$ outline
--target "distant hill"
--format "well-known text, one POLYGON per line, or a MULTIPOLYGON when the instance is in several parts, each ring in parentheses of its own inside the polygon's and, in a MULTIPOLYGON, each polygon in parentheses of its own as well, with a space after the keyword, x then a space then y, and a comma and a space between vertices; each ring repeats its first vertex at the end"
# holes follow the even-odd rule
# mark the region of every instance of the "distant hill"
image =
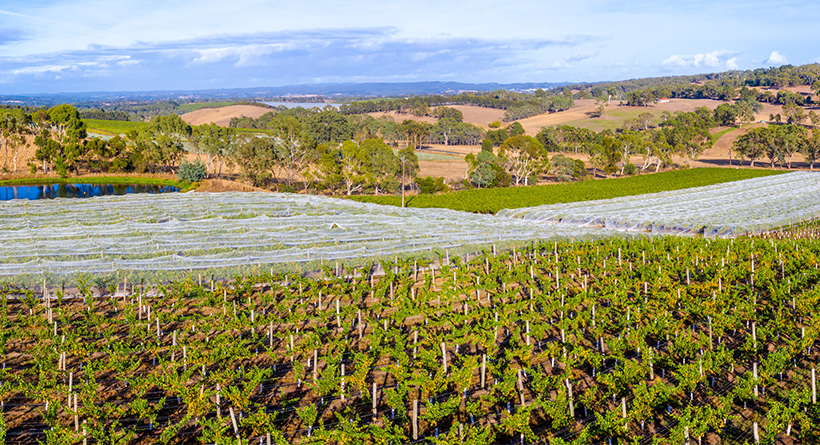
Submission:
POLYGON ((261 99, 291 97, 295 100, 303 96, 308 99, 312 96, 321 96, 327 98, 380 97, 410 95, 453 94, 465 91, 524 90, 549 89, 564 86, 570 83, 515 83, 511 84, 489 83, 478 84, 455 82, 433 82, 311 84, 274 87, 198 90, 123 92, 96 92, 24 95, 0 95, 0 104, 7 105, 48 106, 63 103, 79 104, 83 103, 130 100, 137 101, 155 101, 170 100, 181 102, 234 99, 261 99))

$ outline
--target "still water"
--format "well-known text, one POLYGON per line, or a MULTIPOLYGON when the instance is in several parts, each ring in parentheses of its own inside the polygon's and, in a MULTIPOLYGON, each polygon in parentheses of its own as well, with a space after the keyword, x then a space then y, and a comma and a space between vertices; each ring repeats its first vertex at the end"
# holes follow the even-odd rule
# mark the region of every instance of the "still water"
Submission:
POLYGON ((64 198, 84 198, 111 195, 122 195, 136 193, 159 193, 178 192, 178 188, 171 186, 150 185, 104 184, 45 184, 41 185, 0 186, 0 201, 6 201, 16 199, 26 199, 30 200, 64 198))

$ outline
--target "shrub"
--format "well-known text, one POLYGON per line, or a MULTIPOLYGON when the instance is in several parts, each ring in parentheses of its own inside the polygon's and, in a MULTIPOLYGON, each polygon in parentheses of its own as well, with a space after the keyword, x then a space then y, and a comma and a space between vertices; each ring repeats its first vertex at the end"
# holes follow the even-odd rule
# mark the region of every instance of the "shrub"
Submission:
POLYGON ((436 178, 428 176, 419 180, 418 183, 420 190, 420 194, 436 194, 434 193, 449 191, 449 187, 444 183, 444 177, 438 177, 436 178))
POLYGON ((637 170, 635 165, 631 163, 627 163, 624 167, 624 175, 628 176, 632 176, 636 174, 637 170))
POLYGON ((206 177, 206 166, 201 161, 197 160, 192 163, 186 160, 181 163, 178 173, 178 179, 189 182, 200 182, 206 177))

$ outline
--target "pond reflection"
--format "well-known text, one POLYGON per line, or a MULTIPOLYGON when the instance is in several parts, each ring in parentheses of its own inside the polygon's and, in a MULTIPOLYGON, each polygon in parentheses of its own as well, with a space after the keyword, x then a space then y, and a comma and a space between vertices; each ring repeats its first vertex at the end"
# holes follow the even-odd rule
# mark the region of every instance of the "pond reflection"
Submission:
POLYGON ((104 184, 45 184, 39 185, 0 186, 0 201, 6 201, 16 199, 25 199, 32 200, 62 198, 83 198, 112 195, 123 195, 137 193, 158 193, 179 192, 178 188, 172 186, 152 185, 104 184))

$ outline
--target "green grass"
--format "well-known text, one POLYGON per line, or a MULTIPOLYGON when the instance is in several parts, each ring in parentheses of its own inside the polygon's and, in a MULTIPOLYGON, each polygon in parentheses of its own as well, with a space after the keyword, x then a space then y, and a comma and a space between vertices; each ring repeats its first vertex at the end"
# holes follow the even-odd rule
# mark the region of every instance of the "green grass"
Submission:
MULTIPOLYGON (((596 200, 683 189, 785 173, 785 171, 741 169, 707 168, 696 168, 628 177, 596 180, 550 185, 488 189, 474 189, 436 195, 421 195, 410 197, 407 201, 407 207, 434 208, 446 208, 477 213, 495 213, 504 208, 519 208, 550 204, 596 200)), ((354 196, 352 200, 388 205, 401 206, 401 196, 354 196)))
MULTIPOLYGON (((122 135, 126 134, 129 130, 146 128, 149 124, 144 122, 122 121, 116 121, 89 119, 83 120, 87 125, 88 132, 110 136, 122 135)), ((248 134, 259 133, 271 135, 274 131, 265 129, 246 129, 239 128, 235 129, 238 134, 248 134)))
POLYGON ((739 129, 736 127, 730 127, 715 133, 711 135, 711 140, 712 144, 716 143, 721 137, 730 132, 739 129))
POLYGON ((637 118, 641 114, 647 112, 655 116, 651 121, 654 126, 658 126, 661 121, 660 116, 660 112, 654 111, 650 108, 640 110, 628 109, 621 109, 611 106, 605 112, 603 117, 597 118, 587 118, 579 119, 560 124, 589 129, 598 132, 608 129, 613 131, 623 127, 625 121, 637 118))
POLYGON ((144 122, 126 121, 116 121, 92 119, 85 119, 82 121, 86 123, 88 132, 114 136, 119 135, 123 135, 131 130, 136 130, 147 127, 148 124, 144 122))
POLYGON ((201 109, 206 108, 217 108, 229 106, 236 104, 238 102, 204 102, 200 103, 181 104, 178 108, 181 114, 187 113, 201 109))
POLYGON ((178 109, 181 114, 183 114, 205 108, 218 108, 235 105, 247 105, 256 106, 264 108, 272 108, 266 104, 247 101, 234 101, 232 102, 204 102, 179 105, 178 109))
POLYGON ((174 180, 135 176, 91 176, 87 177, 63 178, 23 178, 0 181, 0 186, 34 185, 49 184, 111 184, 144 185, 173 186, 183 191, 187 191, 197 188, 200 184, 174 180))
POLYGON ((273 130, 265 129, 257 129, 239 128, 235 128, 236 133, 239 134, 252 134, 259 133, 269 135, 273 135, 274 131, 273 130))

